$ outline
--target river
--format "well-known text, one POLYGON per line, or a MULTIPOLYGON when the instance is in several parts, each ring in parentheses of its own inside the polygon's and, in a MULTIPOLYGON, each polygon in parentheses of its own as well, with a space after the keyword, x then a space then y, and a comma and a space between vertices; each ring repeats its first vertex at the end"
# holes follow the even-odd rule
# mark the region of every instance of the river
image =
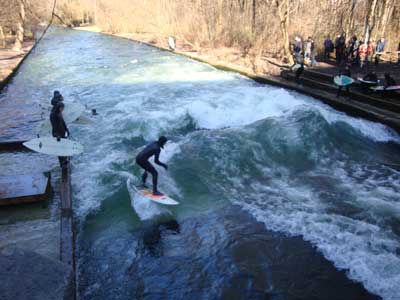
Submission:
MULTIPOLYGON (((260 84, 234 73, 219 71, 208 65, 124 39, 98 34, 56 28, 51 31, 28 58, 0 101, 16 101, 17 111, 27 107, 37 120, 55 89, 59 89, 67 100, 79 101, 90 109, 95 107, 99 114, 92 125, 71 125, 72 138, 84 144, 85 153, 73 159, 72 176, 77 234, 78 288, 80 299, 372 299, 400 300, 400 173, 386 164, 400 164, 400 136, 384 125, 350 117, 334 110, 315 99, 284 89, 260 84), (139 199, 130 185, 139 181, 140 172, 133 159, 143 146, 163 133, 170 139, 159 159, 168 163, 169 171, 160 170, 160 189, 182 203, 173 208, 162 207, 139 199)), ((24 122, 23 130, 7 125, 7 138, 31 136, 38 122, 24 122)))

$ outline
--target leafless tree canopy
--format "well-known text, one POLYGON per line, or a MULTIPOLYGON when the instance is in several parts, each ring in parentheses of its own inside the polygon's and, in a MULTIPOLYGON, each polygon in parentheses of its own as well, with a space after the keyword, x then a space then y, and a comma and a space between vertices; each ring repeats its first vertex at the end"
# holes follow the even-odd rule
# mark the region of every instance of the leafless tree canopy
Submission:
MULTIPOLYGON (((115 33, 120 32, 151 32, 161 35, 173 35, 198 47, 216 47, 223 46, 240 48, 244 51, 252 51, 256 53, 266 52, 279 57, 287 56, 288 42, 296 35, 305 37, 312 36, 319 47, 327 35, 333 37, 344 32, 348 38, 353 35, 373 40, 384 36, 388 42, 387 49, 394 50, 400 40, 400 0, 145 0, 58 0, 56 12, 65 23, 76 25, 96 23, 102 30, 115 33)), ((22 1, 29 4, 27 9, 25 27, 47 18, 53 1, 49 0, 0 0, 1 11, 0 16, 0 26, 7 31, 11 30, 16 31, 18 27, 18 3, 22 1)))
POLYGON ((197 45, 218 46, 233 46, 245 49, 251 48, 256 50, 269 52, 273 54, 284 54, 287 38, 291 39, 295 34, 304 37, 312 36, 317 45, 321 45, 326 36, 334 37, 344 32, 349 39, 353 34, 365 39, 367 34, 372 41, 384 36, 388 41, 388 49, 394 49, 400 40, 400 0, 394 0, 184 0, 150 0, 146 1, 136 0, 97 0, 98 25, 104 30, 112 32, 155 32, 167 35, 171 34, 197 45))

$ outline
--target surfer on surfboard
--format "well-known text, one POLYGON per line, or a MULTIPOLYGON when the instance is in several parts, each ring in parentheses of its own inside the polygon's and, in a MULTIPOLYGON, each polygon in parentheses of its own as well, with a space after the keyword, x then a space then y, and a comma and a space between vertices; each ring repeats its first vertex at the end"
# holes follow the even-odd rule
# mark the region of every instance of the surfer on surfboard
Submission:
POLYGON ((169 166, 159 161, 159 157, 160 153, 167 141, 167 139, 165 136, 161 136, 158 140, 151 143, 144 148, 136 157, 136 162, 139 166, 145 170, 142 176, 142 181, 143 187, 146 187, 146 183, 148 172, 152 175, 153 185, 153 195, 158 196, 162 196, 163 194, 159 192, 157 188, 158 180, 158 172, 154 167, 148 160, 154 155, 154 162, 158 165, 162 166, 167 170, 169 166))

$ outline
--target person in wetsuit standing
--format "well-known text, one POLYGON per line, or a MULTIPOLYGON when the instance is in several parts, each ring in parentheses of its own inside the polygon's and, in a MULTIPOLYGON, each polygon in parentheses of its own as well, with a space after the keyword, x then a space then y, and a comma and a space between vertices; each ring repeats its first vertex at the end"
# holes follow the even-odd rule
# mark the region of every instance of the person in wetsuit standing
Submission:
MULTIPOLYGON (((50 116, 50 120, 52 127, 52 135, 59 140, 59 139, 68 137, 70 134, 62 115, 62 111, 64 110, 64 102, 63 104, 61 100, 60 102, 56 103, 51 112, 50 116)), ((62 168, 66 167, 68 160, 66 157, 58 157, 60 164, 62 168)))
POLYGON ((143 187, 146 187, 146 183, 148 172, 151 173, 153 182, 153 195, 162 196, 163 194, 159 192, 157 188, 158 180, 158 172, 154 167, 148 160, 154 155, 154 162, 159 165, 163 167, 167 170, 169 166, 159 161, 159 157, 160 153, 167 141, 167 139, 165 136, 161 136, 157 141, 151 143, 144 148, 136 157, 136 162, 139 166, 145 170, 142 176, 143 187))

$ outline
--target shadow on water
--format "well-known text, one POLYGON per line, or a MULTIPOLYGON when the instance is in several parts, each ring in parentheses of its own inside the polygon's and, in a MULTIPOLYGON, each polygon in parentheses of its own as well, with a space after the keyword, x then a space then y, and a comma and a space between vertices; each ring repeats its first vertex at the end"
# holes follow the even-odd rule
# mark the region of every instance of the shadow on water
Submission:
POLYGON ((180 227, 179 223, 175 220, 171 220, 167 221, 161 221, 157 224, 152 224, 147 226, 144 223, 143 236, 142 240, 143 244, 143 250, 147 251, 149 256, 159 257, 163 256, 163 236, 167 235, 176 234, 180 234, 180 227))
POLYGON ((82 271, 79 283, 81 299, 266 299, 299 300, 334 300, 341 299, 364 300, 373 300, 381 298, 367 293, 361 285, 348 280, 344 271, 338 271, 312 246, 298 237, 289 237, 266 230, 264 226, 237 206, 228 205, 223 209, 195 217, 178 221, 174 219, 143 223, 140 227, 112 233, 103 231, 96 240, 82 241, 80 267, 82 271))

